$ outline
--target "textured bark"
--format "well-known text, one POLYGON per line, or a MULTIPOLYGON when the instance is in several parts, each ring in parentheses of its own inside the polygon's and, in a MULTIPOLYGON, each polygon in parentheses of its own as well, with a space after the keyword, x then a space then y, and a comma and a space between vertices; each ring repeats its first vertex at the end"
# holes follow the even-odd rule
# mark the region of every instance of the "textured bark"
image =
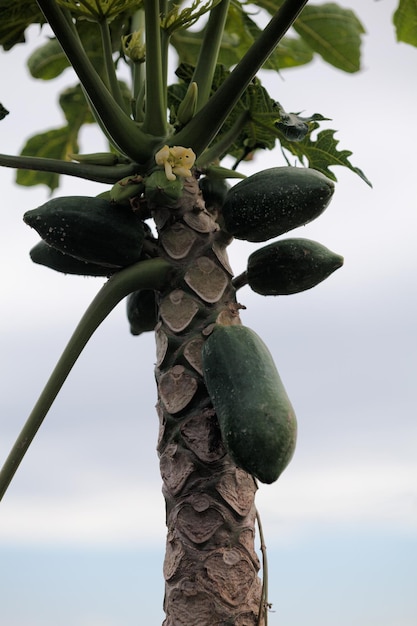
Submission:
POLYGON ((152 213, 158 228, 161 254, 178 268, 176 280, 165 293, 160 294, 159 321, 156 329, 157 359, 155 373, 158 389, 157 409, 160 422, 158 449, 166 508, 167 538, 164 575, 166 581, 164 607, 166 614, 164 626, 253 626, 264 624, 258 618, 261 596, 261 582, 258 576, 259 561, 254 549, 256 483, 252 477, 234 465, 223 446, 216 416, 202 378, 201 349, 216 320, 222 319, 228 323, 240 323, 239 310, 231 280, 232 273, 227 258, 226 246, 229 242, 215 221, 213 213, 205 207, 196 179, 185 180, 184 193, 176 208, 156 207, 152 213))

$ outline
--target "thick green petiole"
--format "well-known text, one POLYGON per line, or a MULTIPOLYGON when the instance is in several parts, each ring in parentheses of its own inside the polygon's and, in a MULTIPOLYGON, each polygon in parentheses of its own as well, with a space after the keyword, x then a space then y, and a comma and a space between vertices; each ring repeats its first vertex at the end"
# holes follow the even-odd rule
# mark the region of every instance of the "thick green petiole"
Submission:
MULTIPOLYGON (((166 67, 166 58, 162 57, 161 34, 159 12, 159 3, 154 0, 144 0, 145 16, 146 71, 146 101, 145 116, 142 128, 144 132, 149 133, 157 137, 165 137, 167 124, 166 99, 166 77, 164 81, 164 67, 166 67)), ((164 45, 164 57, 165 57, 167 50, 164 45)))
POLYGON ((230 2, 230 0, 223 0, 210 11, 209 18, 205 29, 203 41, 200 50, 192 81, 197 83, 198 90, 197 111, 208 101, 210 95, 214 73, 220 48, 222 38, 230 2))
POLYGON ((103 58, 105 66, 108 87, 111 94, 118 105, 126 112, 126 109, 121 92, 115 69, 113 58, 112 44, 109 26, 107 19, 102 18, 99 23, 103 49, 103 58))
POLYGON ((146 163, 152 158, 157 140, 142 131, 138 126, 124 111, 114 99, 93 66, 73 28, 56 2, 49 0, 37 0, 39 6, 73 67, 97 114, 118 148, 131 159, 140 163, 146 163))
POLYGON ((5 493, 16 471, 56 397, 79 356, 94 332, 119 302, 132 292, 141 289, 153 289, 158 290, 166 286, 174 270, 172 266, 161 258, 141 261, 113 275, 101 289, 86 311, 75 330, 26 422, 0 472, 0 501, 5 493))
POLYGON ((108 166, 89 163, 77 163, 56 159, 40 157, 20 156, 8 155, 0 154, 0 166, 37 171, 43 171, 72 176, 96 182, 113 184, 125 177, 133 174, 138 173, 139 167, 136 163, 108 166))

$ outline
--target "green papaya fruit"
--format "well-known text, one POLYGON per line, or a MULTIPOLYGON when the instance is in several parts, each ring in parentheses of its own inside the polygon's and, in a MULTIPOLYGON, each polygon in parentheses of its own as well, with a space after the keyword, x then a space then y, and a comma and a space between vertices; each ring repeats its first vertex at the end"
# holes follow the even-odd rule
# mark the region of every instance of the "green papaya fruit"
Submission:
POLYGON ((143 223, 131 209, 114 204, 103 198, 78 196, 69 196, 51 200, 37 208, 26 212, 23 218, 26 224, 34 228, 47 244, 60 251, 81 260, 113 268, 120 268, 132 264, 140 259, 145 234, 143 223))
POLYGON ((218 324, 203 345, 202 354, 203 377, 217 416, 224 445, 236 465, 265 483, 271 483, 277 480, 292 458, 295 449, 297 429, 296 417, 271 355, 265 344, 255 332, 242 325, 223 326, 218 324))
POLYGON ((225 200, 227 194, 230 188, 230 186, 225 179, 217 178, 213 178, 209 176, 206 176, 199 179, 199 187, 202 193, 205 204, 208 209, 216 208, 217 209, 221 208, 225 200))
POLYGON ((45 241, 41 241, 30 250, 30 255, 31 259, 34 263, 42 265, 59 272, 66 274, 89 276, 109 276, 112 272, 110 268, 78 259, 62 252, 50 246, 45 241))
POLYGON ((318 242, 303 238, 292 238, 279 240, 257 250, 248 257, 247 270, 247 281, 252 290, 261 295, 288 295, 300 292, 314 287, 343 265, 343 257, 333 252, 318 242))
POLYGON ((144 289, 133 292, 127 297, 127 316, 130 326, 130 330, 131 334, 136 336, 141 334, 144 332, 153 331, 157 323, 157 310, 156 291, 148 289, 144 289))
POLYGON ((307 223, 318 217, 328 205, 334 192, 334 182, 316 170, 302 167, 278 167, 261 171, 246 178, 230 189, 225 199, 222 209, 224 228, 235 238, 255 242, 266 241, 307 223))
POLYGON ((173 207, 177 205, 183 191, 183 181, 181 177, 176 177, 175 180, 168 180, 164 170, 155 170, 154 172, 144 179, 145 191, 145 195, 150 207, 154 207, 158 206, 163 207, 173 207))

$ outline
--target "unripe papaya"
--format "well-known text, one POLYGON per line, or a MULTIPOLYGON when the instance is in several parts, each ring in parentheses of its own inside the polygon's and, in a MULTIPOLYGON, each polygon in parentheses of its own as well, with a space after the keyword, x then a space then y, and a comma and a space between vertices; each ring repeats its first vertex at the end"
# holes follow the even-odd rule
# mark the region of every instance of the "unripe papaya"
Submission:
POLYGON ((221 208, 225 200, 227 194, 230 188, 230 186, 225 179, 217 178, 213 178, 209 176, 206 176, 199 179, 199 187, 202 193, 205 204, 208 209, 216 208, 217 209, 221 208))
POLYGON ((202 353, 203 375, 208 392, 217 416, 224 445, 236 465, 265 483, 275 482, 291 460, 296 445, 297 424, 295 414, 268 348, 255 332, 242 325, 224 326, 217 324, 214 330, 204 343, 202 353))
POLYGON ((157 323, 157 309, 156 294, 154 290, 148 289, 144 289, 133 292, 127 297, 127 316, 130 326, 130 330, 131 334, 136 336, 141 334, 144 332, 153 331, 157 323))
POLYGON ((132 264, 140 259, 145 233, 143 223, 140 219, 131 209, 116 205, 102 198, 78 196, 70 196, 61 198, 56 198, 35 209, 25 213, 23 219, 29 226, 33 227, 47 244, 64 253, 81 260, 113 268, 120 268, 132 264))
POLYGON ((292 238, 277 241, 255 251, 249 256, 247 266, 247 281, 252 290, 261 295, 288 295, 304 291, 315 286, 327 278, 332 273, 343 265, 343 257, 331 251, 320 243, 304 238, 292 238))
POLYGON ((49 268, 62 273, 87 276, 109 276, 112 271, 109 267, 105 267, 100 265, 83 261, 62 252, 50 246, 45 241, 41 241, 30 250, 30 256, 32 261, 37 264, 43 265, 49 268))
POLYGON ((328 205, 334 192, 334 182, 316 170, 302 167, 278 167, 261 171, 246 178, 231 188, 226 197, 222 210, 225 229, 236 238, 254 242, 266 241, 307 223, 318 217, 328 205))
POLYGON ((151 208, 158 206, 173 207, 177 205, 183 190, 183 182, 181 177, 177 177, 173 180, 168 180, 164 170, 155 170, 152 174, 144 179, 145 189, 145 196, 151 208))

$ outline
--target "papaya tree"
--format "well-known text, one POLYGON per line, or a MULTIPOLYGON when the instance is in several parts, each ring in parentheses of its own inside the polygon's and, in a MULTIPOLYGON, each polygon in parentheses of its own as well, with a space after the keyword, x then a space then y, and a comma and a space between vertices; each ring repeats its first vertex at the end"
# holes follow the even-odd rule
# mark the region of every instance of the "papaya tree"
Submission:
POLYGON ((30 252, 33 262, 63 273, 107 279, 81 320, 7 458, 0 475, 2 497, 60 389, 90 337, 117 304, 127 297, 127 316, 132 335, 155 332, 159 430, 157 446, 166 505, 165 626, 192 624, 267 625, 269 604, 265 568, 266 554, 262 547, 263 578, 254 542, 256 523, 263 535, 255 502, 257 482, 275 483, 293 457, 297 430, 295 413, 268 349, 257 334, 242 323, 238 290, 246 285, 262 296, 291 295, 314 287, 343 265, 343 258, 320 243, 304 238, 279 238, 286 233, 319 217, 332 200, 336 179, 332 166, 344 166, 369 183, 364 173, 350 162, 351 152, 339 149, 332 129, 321 128, 324 115, 289 112, 263 86, 258 72, 281 70, 310 62, 316 54, 345 72, 359 70, 362 25, 353 12, 333 4, 307 5, 307 0, 259 1, 251 5, 235 0, 197 0, 187 3, 164 0, 9 0, 0 6, 0 41, 5 51, 25 41, 25 30, 32 24, 48 25, 54 35, 32 54, 27 64, 33 76, 49 81, 71 65, 80 82, 59 97, 67 125, 31 136, 19 156, 0 155, 0 165, 16 169, 19 185, 45 184, 55 193, 62 174, 104 184, 100 195, 55 197, 23 214, 23 221, 38 232, 40 240, 30 252), (97 123, 108 143, 108 152, 79 154, 78 137, 83 124, 97 123), (261 151, 281 148, 282 164, 245 177, 238 167, 261 151), (246 270, 236 277, 228 259, 228 248, 237 239, 261 244, 248 258, 246 270))

